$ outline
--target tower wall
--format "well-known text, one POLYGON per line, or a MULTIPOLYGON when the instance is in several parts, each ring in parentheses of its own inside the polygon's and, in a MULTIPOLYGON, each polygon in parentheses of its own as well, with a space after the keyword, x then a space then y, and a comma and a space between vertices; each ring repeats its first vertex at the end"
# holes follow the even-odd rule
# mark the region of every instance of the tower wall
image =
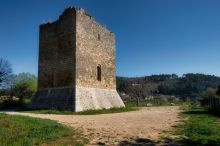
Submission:
POLYGON ((69 87, 75 85, 75 71, 76 41, 76 11, 73 9, 67 9, 60 17, 56 22, 44 24, 40 26, 40 32, 39 51, 39 55, 38 76, 38 88, 41 89, 59 87, 69 87))
POLYGON ((116 88, 115 71, 115 41, 114 34, 96 22, 93 17, 88 14, 82 9, 77 11, 76 20, 76 86, 83 87, 91 88, 114 89, 116 88), (101 82, 97 78, 97 68, 100 64, 101 68, 101 82))

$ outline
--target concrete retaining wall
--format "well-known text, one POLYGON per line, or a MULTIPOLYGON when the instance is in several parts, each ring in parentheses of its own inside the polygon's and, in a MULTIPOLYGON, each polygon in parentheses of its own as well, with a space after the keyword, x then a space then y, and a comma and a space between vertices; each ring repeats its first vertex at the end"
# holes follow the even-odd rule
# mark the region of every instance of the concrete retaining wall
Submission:
POLYGON ((78 87, 74 88, 56 88, 44 89, 37 91, 30 104, 30 108, 35 109, 53 109, 68 110, 72 110, 77 112, 80 111, 89 110, 94 109, 92 110, 103 109, 107 109, 115 107, 123 107, 125 106, 123 102, 118 94, 116 90, 103 89, 95 88, 91 88, 78 87))

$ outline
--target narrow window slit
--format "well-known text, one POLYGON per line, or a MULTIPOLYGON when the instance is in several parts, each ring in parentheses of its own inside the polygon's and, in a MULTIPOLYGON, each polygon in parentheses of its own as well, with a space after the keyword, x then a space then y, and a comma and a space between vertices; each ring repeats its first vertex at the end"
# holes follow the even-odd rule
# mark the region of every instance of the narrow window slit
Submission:
POLYGON ((99 33, 98 36, 98 40, 102 39, 101 38, 99 33))
POLYGON ((97 80, 100 81, 101 81, 101 65, 98 65, 97 68, 97 80))

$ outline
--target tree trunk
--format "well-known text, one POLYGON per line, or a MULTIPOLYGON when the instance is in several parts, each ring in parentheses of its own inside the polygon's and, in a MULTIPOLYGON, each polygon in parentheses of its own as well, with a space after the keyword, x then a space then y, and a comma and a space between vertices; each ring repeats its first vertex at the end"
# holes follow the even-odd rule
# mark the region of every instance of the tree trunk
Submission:
POLYGON ((138 108, 139 105, 139 98, 136 98, 136 102, 138 108))

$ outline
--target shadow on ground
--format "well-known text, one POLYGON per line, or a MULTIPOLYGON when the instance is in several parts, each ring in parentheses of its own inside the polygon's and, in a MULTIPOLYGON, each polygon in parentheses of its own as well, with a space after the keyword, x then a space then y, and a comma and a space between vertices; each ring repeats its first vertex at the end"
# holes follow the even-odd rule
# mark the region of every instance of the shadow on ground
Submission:
MULTIPOLYGON (((136 139, 132 141, 123 141, 119 142, 118 146, 220 146, 220 143, 215 141, 209 141, 208 143, 204 144, 201 143, 201 141, 192 141, 188 139, 180 138, 174 139, 174 140, 166 138, 159 142, 154 141, 150 139, 147 139, 140 138, 136 139)), ((99 146, 105 146, 105 143, 100 143, 102 142, 96 144, 99 146)))
POLYGON ((182 114, 195 115, 203 115, 211 113, 207 111, 186 111, 181 113, 184 113, 182 114))
MULTIPOLYGON (((147 139, 139 138, 131 141, 127 141, 127 140, 119 142, 120 143, 116 146, 176 146, 170 143, 163 143, 165 144, 158 142, 156 142, 150 139, 147 139)), ((100 143, 102 142, 96 144, 99 146, 105 146, 105 143, 100 143)))
POLYGON ((149 139, 145 139, 139 138, 140 139, 136 139, 136 140, 132 142, 128 141, 123 141, 118 144, 118 146, 155 146, 156 144, 157 143, 149 139))

